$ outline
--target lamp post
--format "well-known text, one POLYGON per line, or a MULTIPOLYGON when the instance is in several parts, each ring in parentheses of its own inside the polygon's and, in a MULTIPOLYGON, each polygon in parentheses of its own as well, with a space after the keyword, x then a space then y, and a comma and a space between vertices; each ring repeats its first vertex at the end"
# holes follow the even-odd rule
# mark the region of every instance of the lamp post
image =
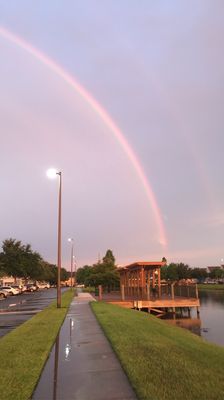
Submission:
POLYGON ((75 258, 75 256, 73 256, 74 262, 74 268, 75 266, 74 271, 74 284, 77 285, 76 278, 76 272, 77 266, 77 262, 75 258))
POLYGON ((74 239, 72 238, 68 238, 68 240, 71 244, 71 289, 72 287, 72 278, 73 270, 73 266, 74 254, 73 256, 74 250, 74 239))
POLYGON ((58 268, 57 281, 57 308, 61 308, 61 207, 62 187, 62 172, 52 168, 47 171, 47 177, 51 179, 55 179, 58 174, 59 178, 59 185, 58 206, 58 245, 57 264, 58 268))

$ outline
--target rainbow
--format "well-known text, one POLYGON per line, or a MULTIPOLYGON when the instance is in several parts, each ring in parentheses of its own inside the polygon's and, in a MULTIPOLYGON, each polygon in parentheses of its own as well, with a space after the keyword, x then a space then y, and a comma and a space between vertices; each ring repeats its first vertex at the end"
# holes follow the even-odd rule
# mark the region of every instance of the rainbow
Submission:
POLYGON ((113 134, 123 149, 133 166, 140 180, 153 211, 158 230, 159 242, 165 249, 167 245, 167 242, 164 224, 158 204, 154 193, 142 166, 135 153, 122 132, 107 112, 89 92, 70 74, 51 58, 22 38, 6 29, 0 26, 0 35, 7 40, 24 50, 43 64, 56 74, 62 79, 82 97, 101 119, 113 134))

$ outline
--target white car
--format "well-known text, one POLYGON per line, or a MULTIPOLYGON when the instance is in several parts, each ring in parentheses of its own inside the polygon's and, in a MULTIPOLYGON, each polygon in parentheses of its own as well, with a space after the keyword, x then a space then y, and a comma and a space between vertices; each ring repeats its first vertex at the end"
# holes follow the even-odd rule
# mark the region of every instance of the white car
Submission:
POLYGON ((0 289, 0 299, 4 299, 8 297, 9 293, 5 290, 4 289, 0 289))
POLYGON ((50 288, 50 284, 48 283, 38 283, 37 285, 38 289, 49 289, 50 288))
POLYGON ((1 285, 0 290, 4 290, 8 292, 8 294, 15 295, 19 294, 21 292, 16 288, 11 287, 13 286, 2 286, 1 285))
POLYGON ((22 286, 18 285, 11 285, 11 287, 18 290, 20 295, 22 292, 22 286))

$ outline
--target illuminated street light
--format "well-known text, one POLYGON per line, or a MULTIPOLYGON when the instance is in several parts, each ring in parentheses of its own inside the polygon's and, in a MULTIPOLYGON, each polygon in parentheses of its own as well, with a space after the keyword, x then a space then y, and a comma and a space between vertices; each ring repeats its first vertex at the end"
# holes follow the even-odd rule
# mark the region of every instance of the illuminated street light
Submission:
POLYGON ((53 168, 49 168, 51 169, 48 169, 46 173, 48 178, 53 179, 55 179, 58 173, 59 172, 55 169, 53 168))
POLYGON ((74 250, 74 239, 72 238, 68 238, 68 240, 71 244, 71 289, 72 287, 72 280, 73 268, 74 254, 73 256, 74 250))
POLYGON ((48 178, 53 179, 57 177, 58 174, 59 178, 59 187, 58 208, 58 251, 57 264, 58 268, 57 281, 57 308, 61 308, 61 257, 61 209, 62 179, 62 174, 61 172, 56 170, 57 169, 50 168, 52 169, 48 169, 47 174, 48 178))

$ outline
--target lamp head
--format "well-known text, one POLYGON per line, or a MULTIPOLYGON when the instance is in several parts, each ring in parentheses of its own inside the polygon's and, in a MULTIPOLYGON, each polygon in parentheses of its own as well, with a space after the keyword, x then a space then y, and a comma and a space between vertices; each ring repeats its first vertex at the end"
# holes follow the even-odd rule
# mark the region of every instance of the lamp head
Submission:
POLYGON ((48 178, 51 179, 55 179, 56 177, 59 173, 55 168, 51 168, 49 169, 48 169, 46 173, 48 178))

